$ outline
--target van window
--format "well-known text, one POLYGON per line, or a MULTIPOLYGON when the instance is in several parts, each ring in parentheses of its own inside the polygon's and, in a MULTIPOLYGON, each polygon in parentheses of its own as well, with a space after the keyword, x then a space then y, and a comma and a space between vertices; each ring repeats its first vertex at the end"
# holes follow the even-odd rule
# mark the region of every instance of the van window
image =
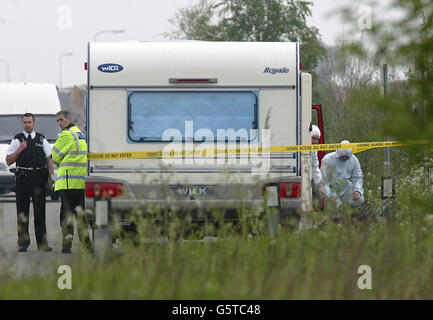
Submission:
MULTIPOLYGON (((9 143, 13 138, 17 134, 23 131, 22 122, 22 115, 20 114, 18 115, 0 115, 0 142, 6 143, 5 142, 9 143)), ((54 143, 58 137, 58 134, 61 132, 59 127, 57 124, 55 115, 35 115, 35 125, 34 129, 35 131, 43 134, 48 141, 54 143)))
POLYGON ((231 141, 240 140, 240 138, 218 137, 217 130, 222 129, 226 130, 231 129, 237 132, 247 132, 247 137, 241 140, 254 140, 256 137, 250 137, 250 129, 258 129, 258 104, 257 93, 249 91, 237 92, 207 92, 201 91, 197 92, 187 91, 178 92, 166 91, 158 92, 138 91, 129 93, 128 100, 128 137, 131 142, 161 142, 164 131, 171 129, 177 129, 181 134, 181 139, 185 142, 185 134, 186 121, 192 121, 194 141, 209 141, 213 137, 214 141, 221 140, 231 141), (206 138, 196 135, 198 129, 209 129, 199 131, 201 136, 204 132, 206 138))

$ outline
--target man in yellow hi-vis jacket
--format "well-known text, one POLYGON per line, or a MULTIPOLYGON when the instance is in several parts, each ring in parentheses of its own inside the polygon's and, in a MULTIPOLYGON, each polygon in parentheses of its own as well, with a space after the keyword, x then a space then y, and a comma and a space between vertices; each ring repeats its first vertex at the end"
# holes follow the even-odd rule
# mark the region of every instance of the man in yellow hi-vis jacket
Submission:
POLYGON ((87 174, 87 144, 84 136, 78 127, 72 123, 72 119, 71 114, 67 111, 59 111, 56 115, 56 120, 62 131, 60 135, 52 149, 52 158, 53 162, 58 168, 55 180, 55 191, 59 192, 61 198, 60 221, 63 239, 62 244, 62 253, 71 253, 72 242, 74 231, 74 222, 73 215, 77 220, 78 232, 81 242, 90 250, 91 244, 87 229, 87 224, 84 214, 79 218, 77 215, 77 207, 80 205, 84 213, 85 201, 85 177, 87 174))

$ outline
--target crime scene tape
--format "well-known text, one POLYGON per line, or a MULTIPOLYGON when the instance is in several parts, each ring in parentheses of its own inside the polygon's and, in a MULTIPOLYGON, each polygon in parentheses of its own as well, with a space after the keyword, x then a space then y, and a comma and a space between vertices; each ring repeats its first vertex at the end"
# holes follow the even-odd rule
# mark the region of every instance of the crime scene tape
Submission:
POLYGON ((123 159, 156 159, 180 157, 215 157, 229 155, 265 154, 278 153, 298 152, 321 151, 326 151, 342 149, 352 149, 353 153, 357 153, 375 148, 394 147, 429 143, 429 140, 421 140, 417 141, 399 142, 394 141, 376 142, 368 142, 341 144, 342 143, 328 144, 294 145, 263 147, 228 148, 218 149, 201 149, 200 146, 198 148, 189 150, 189 149, 177 151, 173 150, 169 151, 153 151, 131 152, 92 153, 88 153, 88 160, 100 160, 123 159))

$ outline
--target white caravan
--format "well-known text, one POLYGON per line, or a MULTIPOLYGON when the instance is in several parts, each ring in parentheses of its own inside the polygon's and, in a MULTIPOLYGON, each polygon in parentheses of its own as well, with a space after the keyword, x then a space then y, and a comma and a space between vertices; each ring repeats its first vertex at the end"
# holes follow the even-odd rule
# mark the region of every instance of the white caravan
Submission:
POLYGON ((10 82, 6 83, 0 83, 0 193, 7 193, 15 190, 15 178, 13 173, 9 172, 9 169, 15 167, 15 164, 10 167, 8 167, 5 161, 7 149, 11 141, 16 134, 23 131, 22 124, 22 114, 29 112, 35 114, 35 131, 42 133, 50 143, 54 143, 60 130, 56 122, 56 114, 61 108, 56 87, 54 84, 46 83, 16 82, 10 82))
POLYGON ((121 220, 127 219, 127 213, 137 207, 145 209, 155 205, 166 208, 176 207, 179 211, 192 213, 192 219, 201 220, 203 216, 193 214, 198 210, 224 209, 226 220, 238 220, 237 210, 242 206, 264 209, 264 185, 275 185, 278 189, 277 201, 283 218, 298 210, 311 211, 311 162, 309 152, 235 155, 222 154, 217 157, 155 158, 149 152, 201 150, 218 148, 296 145, 311 144, 309 131, 312 117, 312 90, 311 75, 300 70, 299 44, 286 42, 210 42, 202 41, 146 42, 134 41, 111 43, 89 43, 88 48, 88 60, 86 64, 88 78, 86 108, 86 133, 90 156, 86 189, 86 207, 92 209, 96 188, 104 195, 110 195, 112 210, 121 213, 121 220))

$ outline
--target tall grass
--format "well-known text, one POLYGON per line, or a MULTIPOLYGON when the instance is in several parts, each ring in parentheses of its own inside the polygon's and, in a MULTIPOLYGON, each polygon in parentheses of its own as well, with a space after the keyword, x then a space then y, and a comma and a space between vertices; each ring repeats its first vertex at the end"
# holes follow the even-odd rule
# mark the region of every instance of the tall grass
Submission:
POLYGON ((120 250, 114 250, 107 260, 98 260, 85 253, 80 254, 72 263, 72 290, 59 290, 56 283, 60 275, 54 272, 44 275, 16 278, 6 270, 0 276, 0 299, 7 299, 429 299, 433 298, 433 222, 428 215, 418 213, 415 218, 406 219, 396 218, 389 220, 379 218, 375 223, 365 226, 349 219, 343 224, 328 223, 322 226, 303 231, 280 229, 277 237, 273 236, 264 229, 254 238, 239 232, 227 233, 227 227, 217 242, 181 242, 173 240, 162 243, 141 243, 135 246, 125 240, 120 250), (357 285, 360 276, 357 272, 360 265, 369 265, 372 270, 372 290, 360 290, 357 285))
MULTIPOLYGON (((433 186, 426 183, 424 173, 419 165, 403 167, 396 191, 396 199, 390 204, 390 219, 380 217, 381 205, 377 189, 370 196, 376 221, 368 224, 361 223, 351 217, 351 210, 343 211, 343 223, 333 223, 328 218, 333 212, 315 212, 306 216, 315 223, 311 229, 284 228, 280 226, 277 234, 270 231, 266 217, 260 217, 258 208, 249 209, 240 203, 241 220, 239 225, 219 221, 218 229, 210 221, 195 233, 188 229, 192 224, 190 219, 175 219, 168 223, 156 223, 163 218, 173 218, 169 212, 151 207, 146 215, 139 208, 131 212, 131 220, 137 227, 134 237, 123 239, 119 248, 111 250, 106 259, 97 259, 84 251, 68 260, 72 273, 72 290, 61 290, 56 286, 60 275, 56 271, 61 262, 53 260, 51 268, 45 264, 46 271, 33 275, 18 276, 6 267, 0 270, 0 299, 350 299, 433 299, 433 202, 431 198, 433 186), (362 265, 368 265, 372 271, 372 290, 362 290, 358 288, 358 268, 362 265), (179 231, 188 231, 189 239, 198 239, 204 236, 218 236, 218 242, 179 242, 179 231), (167 235, 168 241, 143 241, 150 238, 154 240, 167 235)), ((0 252, 1 263, 7 266, 6 256, 0 252)), ((217 219, 222 219, 222 213, 215 210, 214 215, 217 219)), ((377 175, 371 175, 370 179, 372 186, 377 179, 377 175)))

